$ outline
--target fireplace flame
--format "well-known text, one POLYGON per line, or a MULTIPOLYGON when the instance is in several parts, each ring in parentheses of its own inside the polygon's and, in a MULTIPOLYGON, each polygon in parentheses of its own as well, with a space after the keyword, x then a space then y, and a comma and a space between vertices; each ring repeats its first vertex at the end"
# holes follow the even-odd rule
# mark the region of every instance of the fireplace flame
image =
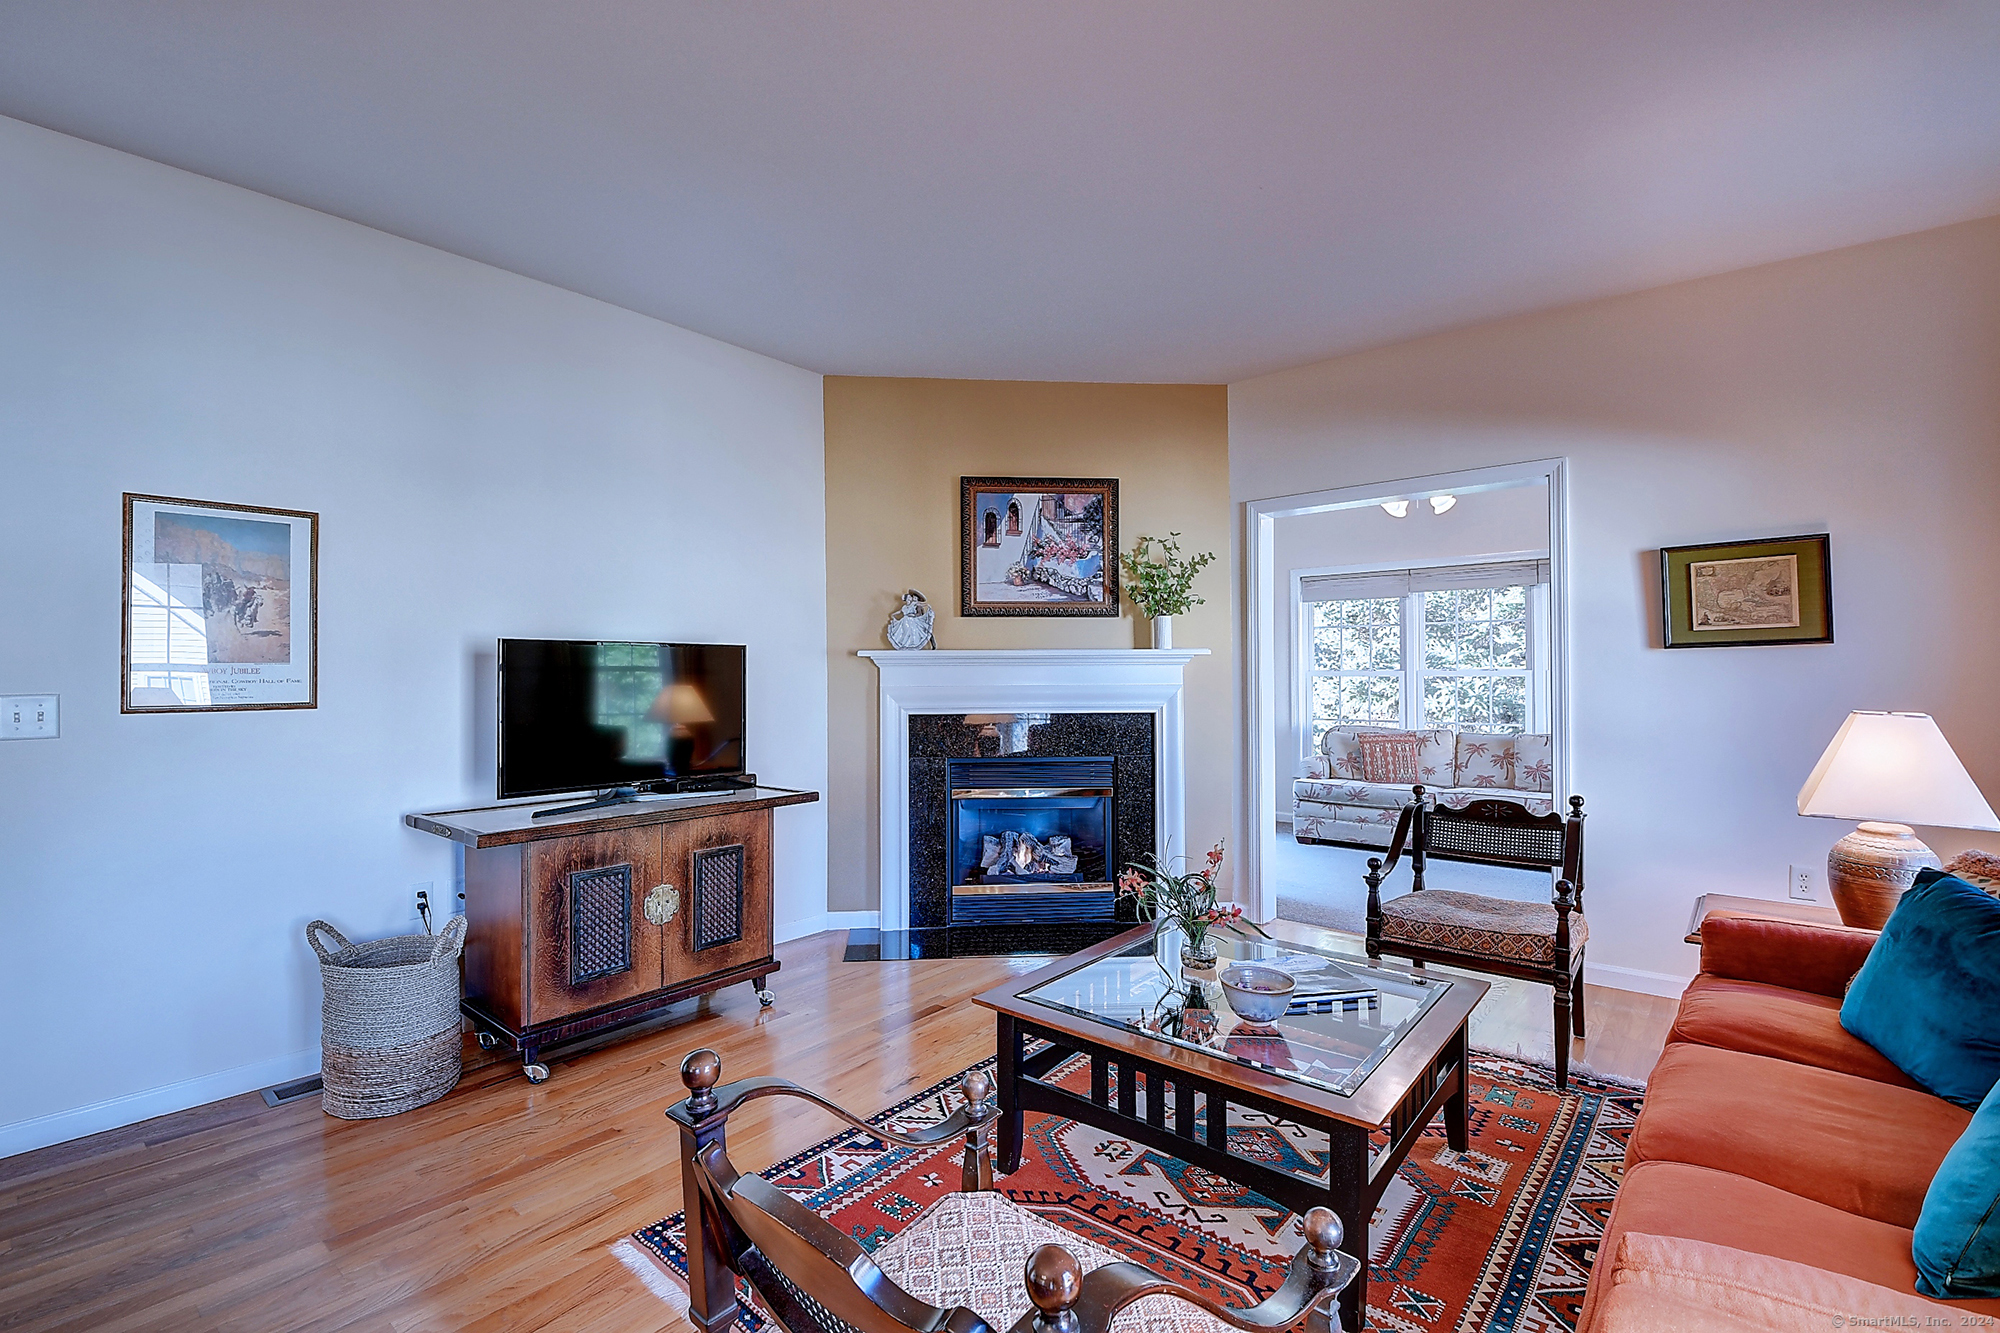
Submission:
POLYGON ((1029 873, 1033 869, 1034 859, 1029 841, 1024 837, 1017 841, 1014 853, 1014 859, 1019 873, 1029 873))

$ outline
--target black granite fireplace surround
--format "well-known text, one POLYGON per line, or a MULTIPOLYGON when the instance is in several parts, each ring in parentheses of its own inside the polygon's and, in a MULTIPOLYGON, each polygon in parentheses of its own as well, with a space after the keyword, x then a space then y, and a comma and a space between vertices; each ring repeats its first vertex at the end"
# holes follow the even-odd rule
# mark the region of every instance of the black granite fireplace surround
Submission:
MULTIPOLYGON (((1112 774, 1108 847, 1102 852, 1105 875, 1114 879, 1119 867, 1156 847, 1155 723, 1151 713, 1061 713, 1000 715, 913 715, 909 718, 910 800, 910 896, 908 956, 914 957, 1027 952, 1071 952, 1107 937, 1132 924, 1132 909, 1103 893, 1092 894, 1087 912, 1052 908, 1056 894, 1034 894, 1037 902, 1008 923, 996 922, 994 903, 969 905, 962 894, 956 916, 953 910, 952 761, 979 759, 1109 759, 1112 774)), ((961 764, 961 772, 981 773, 983 769, 961 764)), ((1069 829, 1082 828, 1071 814, 1069 829)))

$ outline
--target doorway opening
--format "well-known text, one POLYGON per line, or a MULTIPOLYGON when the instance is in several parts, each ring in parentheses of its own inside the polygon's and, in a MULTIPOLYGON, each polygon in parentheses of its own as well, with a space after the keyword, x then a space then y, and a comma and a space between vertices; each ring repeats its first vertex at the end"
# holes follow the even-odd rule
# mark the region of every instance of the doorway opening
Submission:
MULTIPOLYGON (((1246 506, 1245 565, 1250 624, 1247 670, 1249 821, 1245 868, 1257 920, 1277 915, 1359 933, 1366 857, 1386 846, 1414 779, 1443 799, 1508 799, 1541 814, 1554 806, 1572 782, 1568 755, 1565 477, 1559 459, 1260 500, 1246 506), (1405 736, 1404 749, 1359 739, 1386 733, 1405 736)), ((1509 897, 1547 892, 1509 872, 1469 868, 1465 890, 1509 897)))

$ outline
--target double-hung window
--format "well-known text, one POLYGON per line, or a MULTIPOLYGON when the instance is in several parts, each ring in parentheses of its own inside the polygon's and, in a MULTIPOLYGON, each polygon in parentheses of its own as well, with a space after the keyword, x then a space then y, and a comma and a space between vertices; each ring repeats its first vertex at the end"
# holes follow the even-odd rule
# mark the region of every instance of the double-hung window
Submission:
POLYGON ((1492 733, 1547 732, 1547 659, 1548 566, 1546 561, 1511 560, 1479 564, 1359 573, 1305 572, 1298 574, 1301 744, 1304 755, 1313 754, 1328 727, 1362 725, 1412 730, 1437 728, 1492 733))

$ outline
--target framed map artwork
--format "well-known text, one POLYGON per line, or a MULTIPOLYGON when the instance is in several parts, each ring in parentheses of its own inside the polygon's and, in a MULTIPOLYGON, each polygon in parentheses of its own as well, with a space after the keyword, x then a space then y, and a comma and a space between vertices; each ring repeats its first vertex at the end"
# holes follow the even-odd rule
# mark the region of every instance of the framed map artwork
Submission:
POLYGON ((1833 641, 1828 533, 1801 536, 1661 549, 1665 648, 1770 644, 1828 643, 1833 641))
POLYGON ((1120 610, 1116 571, 1118 544, 1118 480, 1112 479, 961 477, 961 616, 1119 616, 1120 610))
POLYGON ((126 493, 123 498, 122 713, 316 708, 317 513, 126 493))

